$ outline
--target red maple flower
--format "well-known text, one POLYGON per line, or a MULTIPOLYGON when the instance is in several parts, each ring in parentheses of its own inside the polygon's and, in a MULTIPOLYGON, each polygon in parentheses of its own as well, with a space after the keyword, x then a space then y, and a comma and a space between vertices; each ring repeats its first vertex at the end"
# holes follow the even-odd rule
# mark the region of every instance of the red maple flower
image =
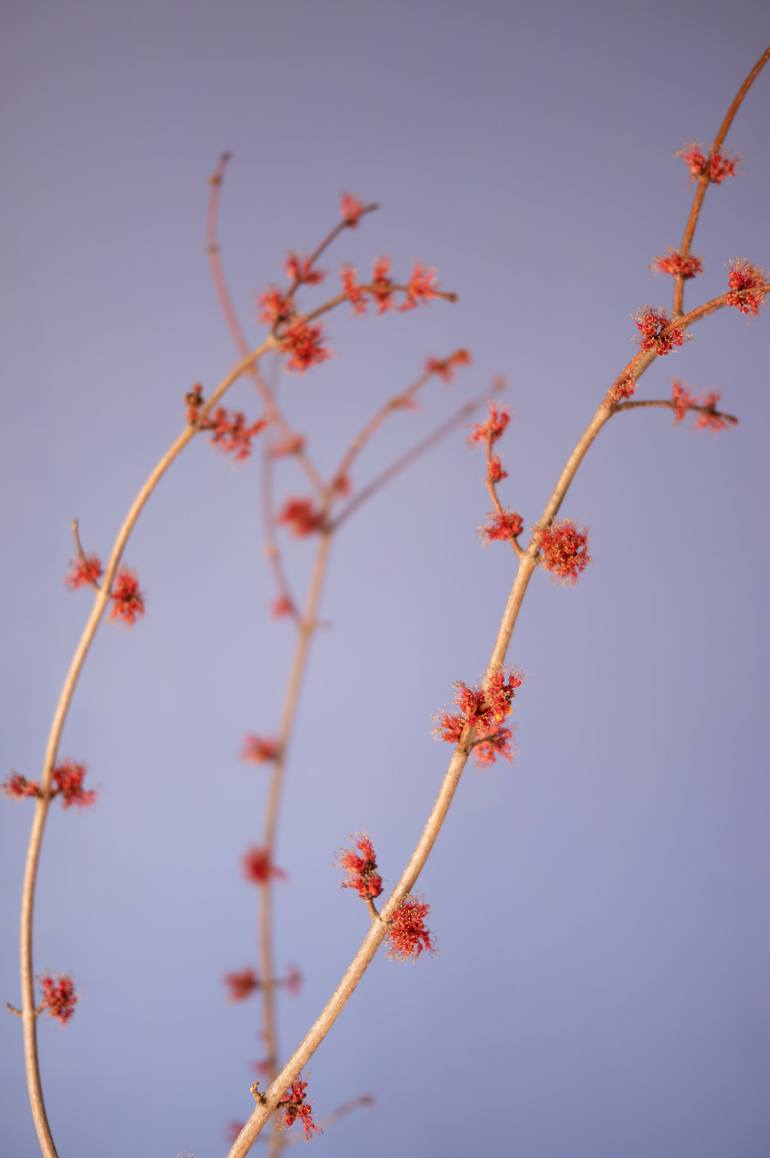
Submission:
POLYGON ((65 1025, 72 1018, 78 999, 73 981, 70 975, 64 974, 57 977, 46 975, 40 979, 43 1003, 51 1015, 65 1025))
POLYGON ((740 158, 736 156, 731 158, 719 152, 706 156, 697 142, 687 144, 676 155, 681 157, 683 161, 690 171, 692 179, 698 179, 704 175, 708 176, 709 181, 715 184, 720 184, 728 177, 734 176, 736 168, 740 158))
POLYGON ((320 530, 323 525, 323 516, 311 499, 290 498, 286 502, 276 518, 276 523, 290 528, 295 537, 304 537, 320 530))
POLYGON ((657 257, 651 265, 654 270, 674 276, 678 276, 686 280, 693 278, 702 272, 702 264, 701 259, 692 255, 684 256, 670 248, 666 255, 657 257))
MULTIPOLYGON (((521 673, 500 669, 492 674, 485 687, 470 687, 460 680, 454 684, 454 698, 460 712, 439 714, 434 735, 445 742, 458 743, 467 729, 474 728, 479 739, 493 737, 510 714, 515 693, 524 680, 521 673)), ((487 763, 493 762, 494 748, 487 763)))
POLYGON ((391 263, 389 258, 384 257, 376 259, 373 266, 372 279, 370 290, 371 295, 377 304, 379 315, 392 308, 392 301, 394 290, 394 283, 390 277, 391 263))
POLYGON ((425 303, 438 296, 438 288, 436 284, 437 271, 433 268, 427 268, 415 261, 412 272, 406 287, 406 299, 399 309, 403 311, 412 309, 421 303, 425 303))
POLYGON ((281 347, 291 355, 288 362, 288 369, 298 372, 304 372, 311 367, 322 363, 331 357, 331 351, 323 344, 325 339, 322 326, 310 324, 305 318, 299 317, 289 325, 280 337, 281 347))
POLYGON ((366 314, 367 306, 366 288, 356 281, 356 268, 346 265, 341 268, 341 277, 344 294, 351 303, 355 314, 366 314))
POLYGON ((490 455, 488 462, 488 479, 490 483, 495 484, 508 477, 508 472, 504 470, 501 460, 497 455, 490 455))
POLYGON ((640 333, 640 350, 645 351, 654 351, 661 356, 668 354, 673 348, 683 345, 684 339, 684 334, 681 328, 673 326, 670 318, 665 310, 655 310, 651 307, 647 306, 639 310, 634 317, 634 321, 640 333))
POLYGON ((271 609, 271 613, 274 618, 279 619, 296 614, 296 608, 292 600, 286 596, 279 596, 273 603, 271 609))
POLYGON ((280 747, 276 739, 250 734, 245 737, 241 754, 241 758, 246 761, 256 763, 264 763, 277 760, 280 754, 280 747))
POLYGON ((512 731, 508 728, 500 728, 496 733, 475 745, 473 752, 476 763, 481 767, 487 767, 494 763, 498 755, 509 761, 513 760, 513 750, 511 745, 512 731))
POLYGON ((499 439, 505 431, 510 420, 510 413, 506 410, 499 410, 490 402, 488 404, 489 416, 488 420, 475 426, 469 436, 469 442, 473 443, 489 441, 493 443, 499 439))
POLYGON ((765 282, 765 275, 763 270, 744 259, 734 259, 730 265, 729 280, 730 292, 726 297, 727 304, 735 307, 741 312, 745 314, 757 315, 765 295, 761 290, 765 282))
POLYGON ((588 530, 578 530, 573 522, 565 520, 544 529, 541 533, 539 545, 543 564, 550 572, 568 584, 574 584, 580 574, 584 571, 591 559, 587 549, 588 539, 588 530))
POLYGON ((42 798, 42 791, 40 785, 37 781, 30 780, 23 775, 17 773, 13 773, 2 783, 2 790, 4 794, 10 798, 22 799, 27 798, 42 798))
POLYGON ((260 309, 259 318, 263 323, 273 328, 290 320, 295 312, 293 298, 276 287, 272 287, 258 296, 258 304, 260 309))
POLYGON ((424 923, 431 907, 408 893, 394 911, 389 922, 387 936, 390 943, 387 956, 393 959, 402 960, 417 959, 424 950, 435 951, 430 932, 424 923))
POLYGON ((224 983, 230 990, 228 998, 231 1002, 244 1000, 261 987, 261 983, 253 969, 248 968, 238 972, 227 973, 224 977, 224 983))
POLYGON ((461 348, 444 359, 429 358, 426 363, 426 373, 436 374, 441 377, 444 382, 448 383, 452 381, 454 374, 454 370, 457 366, 470 364, 471 356, 468 350, 461 348))
POLYGON ((346 193, 342 195, 341 204, 341 216, 344 222, 348 227, 352 228, 356 227, 365 207, 363 203, 351 194, 346 193))
MULTIPOLYGON (((523 528, 523 520, 519 514, 510 510, 504 510, 502 514, 495 512, 489 512, 487 525, 479 529, 480 536, 488 542, 497 541, 504 541, 516 538, 521 532, 523 528)), ((496 458, 492 461, 500 463, 496 458)), ((501 477, 506 477, 504 471, 501 477)))
POLYGON ((229 412, 223 407, 218 407, 205 423, 203 429, 211 430, 211 442, 227 454, 232 454, 237 461, 244 461, 250 456, 252 449, 252 439, 264 429, 267 423, 265 419, 259 419, 249 426, 246 425, 245 415, 241 412, 229 412))
POLYGON ((376 855, 370 838, 365 834, 360 834, 355 840, 355 849, 342 850, 338 855, 337 862, 340 868, 348 874, 348 879, 342 882, 341 888, 355 888, 363 900, 376 899, 382 892, 382 877, 377 871, 376 855))
POLYGON ((85 556, 81 556, 77 559, 69 562, 70 570, 65 579, 65 583, 70 589, 74 590, 86 585, 97 586, 103 572, 101 561, 97 555, 93 554, 85 556))
POLYGON ((79 807, 87 807, 93 804, 97 795, 96 790, 84 790, 83 783, 87 770, 86 765, 67 760, 54 768, 52 775, 53 786, 50 797, 60 796, 65 809, 75 805, 79 807))
POLYGON ((139 588, 139 583, 135 573, 126 568, 122 568, 114 579, 111 595, 113 605, 109 615, 110 620, 121 620, 131 626, 145 613, 144 597, 139 588))
POLYGON ((284 264, 284 268, 289 279, 299 285, 316 285, 323 281, 325 273, 314 268, 311 257, 290 252, 284 264))
POLYGON ((691 406, 696 403, 696 399, 689 391, 681 380, 674 379, 672 389, 672 399, 674 414, 674 420, 675 424, 680 423, 684 418, 691 406))
POLYGON ((313 1113, 311 1104, 307 1102, 305 1092, 307 1088, 307 1082, 295 1080, 278 1103, 278 1108, 283 1111, 283 1123, 286 1128, 291 1127, 298 1119, 302 1123, 305 1139, 309 1140, 314 1133, 322 1133, 313 1121, 313 1113))
POLYGON ((286 872, 273 864, 270 850, 265 847, 260 847, 253 845, 247 851, 242 860, 244 875, 249 882, 260 884, 266 884, 272 879, 286 879, 286 872))
POLYGON ((727 428, 730 424, 726 418, 718 412, 717 408, 721 395, 717 392, 710 392, 704 398, 701 404, 704 409, 699 413, 695 423, 695 429, 707 429, 713 432, 718 432, 727 428))

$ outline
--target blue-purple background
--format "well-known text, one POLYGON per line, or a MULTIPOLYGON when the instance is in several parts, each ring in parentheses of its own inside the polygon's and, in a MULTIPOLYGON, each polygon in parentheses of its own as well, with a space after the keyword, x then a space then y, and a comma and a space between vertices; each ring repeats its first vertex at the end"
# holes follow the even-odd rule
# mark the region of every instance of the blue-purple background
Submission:
MULTIPOLYGON (((286 247, 310 248, 333 221, 343 189, 380 200, 384 210, 342 241, 329 264, 390 253, 401 270, 422 258, 463 298, 406 315, 329 321, 335 360, 282 388, 288 412, 328 468, 381 399, 408 384, 425 359, 467 344, 475 362, 451 388, 434 385, 420 415, 397 414, 354 475, 358 484, 499 372, 508 376, 515 421, 507 438, 505 500, 533 519, 599 395, 633 350, 633 310, 670 301, 670 283, 647 264, 679 239, 692 191, 675 151, 686 139, 708 140, 769 34, 764 4, 443 2, 8 3, 2 52, 3 450, 3 768, 36 773, 61 682, 90 603, 62 587, 76 514, 88 548, 104 555, 139 484, 181 426, 183 394, 196 379, 213 386, 235 359, 210 286, 203 238, 207 180, 222 147, 236 154, 224 191, 222 244, 234 294, 256 342, 252 294, 277 276, 286 247)), ((574 591, 535 577, 510 657, 528 676, 517 702, 518 763, 468 773, 422 883, 441 952, 411 968, 379 958, 307 1074, 317 1115, 366 1090, 379 1100, 311 1144, 318 1155, 518 1155, 522 1158, 764 1158, 770 1151, 770 1009, 767 536, 768 325, 727 311, 698 328, 693 342, 649 372, 641 396, 668 396, 673 373, 700 389, 720 388, 742 425, 718 438, 677 428, 663 411, 622 416, 599 438, 563 512, 591 526, 594 564, 574 591)), ((126 552, 148 592, 148 617, 132 632, 105 624, 79 686, 61 752, 88 762, 101 799, 90 815, 52 813, 41 866, 36 968, 73 972, 83 996, 71 1026, 40 1025, 49 1112, 63 1158, 222 1154, 227 1121, 249 1113, 250 1062, 260 1056, 256 1004, 228 1005, 220 975, 255 961, 255 892, 240 879, 239 856, 260 831, 265 774, 237 760, 243 733, 275 730, 292 631, 265 614, 273 593, 261 550, 257 462, 235 469, 201 439, 163 481, 126 552)), ((333 854, 358 829, 372 833, 386 878, 396 879, 430 807, 449 753, 431 739, 431 714, 484 668, 513 571, 508 550, 481 548, 475 531, 487 511, 481 459, 457 434, 352 520, 334 555, 324 612, 335 624, 315 642, 288 779, 278 861, 291 875, 277 903, 279 963, 297 962, 308 979, 301 997, 280 1003, 282 1049, 291 1048, 326 999, 367 925, 362 905, 340 887, 333 854)), ((710 192, 695 247, 707 270, 687 295, 691 305, 723 290, 730 256, 767 264, 770 76, 763 77, 739 117, 728 146, 745 157, 739 178, 710 192)), ((4 802, 2 999, 18 1000, 15 927, 30 808, 4 802)), ((3 1156, 37 1152, 26 1102, 18 1022, 2 1024, 3 1156)), ((260 410, 246 382, 230 397, 256 416, 260 410)), ((309 546, 291 552, 293 575, 305 577, 309 546)), ((287 494, 305 489, 291 464, 281 478, 287 494)))

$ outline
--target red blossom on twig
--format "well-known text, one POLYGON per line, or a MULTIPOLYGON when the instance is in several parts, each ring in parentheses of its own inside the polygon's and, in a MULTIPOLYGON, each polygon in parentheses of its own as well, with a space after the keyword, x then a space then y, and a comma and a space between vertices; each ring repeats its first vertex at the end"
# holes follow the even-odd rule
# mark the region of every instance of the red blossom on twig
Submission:
POLYGON ((65 578, 65 583, 72 591, 84 586, 98 586, 103 570, 100 558, 94 554, 82 556, 69 562, 70 570, 65 578))
POLYGON ((482 749, 480 755, 476 750, 476 761, 484 766, 493 763, 496 753, 510 759, 510 748, 506 748, 506 743, 510 736, 510 730, 500 727, 510 714, 515 693, 523 681, 522 673, 499 670, 491 676, 486 687, 470 687, 461 681, 457 681, 454 686, 454 697, 459 713, 439 713, 434 735, 439 739, 456 745, 471 728, 483 743, 477 746, 482 749))
POLYGON ((436 283, 437 272, 435 268, 425 268, 419 262, 415 262, 412 273, 406 287, 406 300, 400 308, 403 312, 414 308, 419 304, 427 302, 439 296, 438 287, 436 283))
POLYGON ((734 176, 736 167, 740 159, 737 155, 732 158, 718 151, 708 156, 704 153, 697 142, 687 143, 683 149, 678 151, 676 155, 680 157, 689 170, 692 179, 697 179, 706 174, 711 183, 720 184, 728 177, 734 176))
POLYGON ((286 879, 286 872, 273 864, 271 851, 267 847, 251 846, 243 857, 242 864, 245 877, 250 882, 263 885, 274 879, 286 879))
POLYGON ((407 893, 394 911, 389 921, 387 936, 390 943, 387 956, 397 960, 416 960, 424 950, 431 952, 435 951, 430 932, 424 922, 430 910, 430 905, 407 893))
POLYGON ((675 379, 672 388, 672 404, 675 425, 682 422, 688 412, 692 410, 696 412, 695 429, 706 429, 716 432, 726 429, 731 423, 730 419, 718 411, 718 405, 721 395, 714 391, 707 393, 702 400, 693 395, 680 380, 675 379))
POLYGON ((728 305, 736 307, 743 314, 757 315, 764 298, 762 287, 765 282, 765 275, 762 269, 742 258, 731 261, 728 280, 730 289, 726 299, 728 305))
POLYGON ((504 470, 501 460, 498 456, 490 454, 488 457, 488 481, 494 485, 508 477, 508 472, 504 470))
POLYGON ((701 259, 692 255, 684 256, 670 248, 666 255, 656 257, 651 267, 655 270, 673 276, 679 276, 686 280, 694 278, 702 272, 702 264, 701 259))
POLYGON ((250 734, 245 737, 241 754, 241 759, 258 764, 278 760, 280 753, 280 746, 277 740, 268 737, 264 737, 254 734, 250 734))
POLYGON ((378 313, 382 314, 392 308, 392 299, 394 291, 394 284, 390 276, 391 264, 390 259, 385 256, 374 261, 370 292, 377 305, 378 313))
POLYGON ((355 889, 363 900, 373 900, 382 893, 382 877, 377 871, 377 863, 375 851, 371 839, 365 834, 360 834, 355 840, 355 849, 342 850, 337 856, 337 865, 348 874, 348 879, 342 882, 341 887, 355 889))
POLYGON ((306 1099, 307 1082, 298 1079, 293 1082, 283 1097, 278 1103, 278 1107, 283 1113, 283 1123, 286 1128, 290 1128, 297 1120, 301 1121, 304 1130, 305 1140, 309 1140, 313 1134, 321 1132, 315 1124, 313 1118, 312 1106, 306 1099))
POLYGON ((211 442, 226 454, 232 454, 236 461, 245 461, 252 453, 252 439, 266 427, 266 419, 259 419, 247 426, 245 415, 241 412, 232 412, 223 407, 218 407, 206 422, 204 429, 211 430, 211 442))
POLYGON ((636 381, 630 374, 617 379, 609 391, 609 397, 612 402, 620 402, 633 396, 636 386, 636 381))
POLYGON ((296 313, 292 297, 274 286, 259 295, 257 302, 260 311, 259 316, 260 321, 272 328, 289 321, 296 313))
POLYGON ((426 372, 439 375, 445 383, 450 383, 454 376, 454 371, 457 366, 471 364, 471 355, 467 349, 461 348, 444 359, 430 357, 426 363, 426 372))
POLYGON ((474 757, 478 766, 487 767, 493 764, 499 755, 510 762, 514 754, 511 742, 513 734, 511 728, 499 728, 496 733, 476 744, 473 750, 474 757))
MULTIPOLYGON (((97 795, 96 790, 84 790, 83 784, 87 769, 86 764, 79 764, 71 760, 66 760, 53 769, 49 799, 54 799, 60 796, 63 808, 67 809, 74 805, 78 807, 88 807, 94 803, 97 795)), ((1 785, 5 795, 18 799, 29 798, 42 799, 43 793, 41 783, 19 774, 13 774, 1 785)))
POLYGON ((367 299, 365 287, 356 281, 356 268, 345 264, 341 271, 341 276, 343 292, 352 305, 355 314, 361 314, 366 313, 367 307, 367 299))
POLYGON ((292 600, 286 596, 280 596, 272 603, 271 612, 273 618, 279 619, 296 614, 296 608, 292 600))
POLYGON ((485 422, 475 425, 469 436, 470 443, 486 442, 494 443, 503 435, 510 421, 510 414, 506 409, 499 410, 491 402, 488 403, 489 417, 485 422))
POLYGON ((640 309, 634 317, 634 321, 640 334, 640 351, 655 351, 659 356, 663 356, 671 352, 674 347, 682 346, 684 342, 684 331, 678 327, 672 327, 671 320, 666 310, 655 310, 651 307, 647 306, 640 309))
POLYGON ((323 515, 311 499, 290 498, 286 502, 276 518, 276 524, 289 527, 296 538, 304 537, 321 530, 323 523, 323 515))
POLYGON ((320 284, 325 277, 325 273, 314 268, 311 257, 290 252, 284 263, 284 269, 290 280, 298 285, 313 285, 320 284))
POLYGON ((365 207, 363 203, 354 196, 348 193, 342 195, 341 204, 341 216, 346 225, 351 228, 356 227, 365 207))
POLYGON ((290 370, 302 373, 314 366, 321 364, 331 357, 331 351, 323 344, 325 339, 322 326, 310 324, 304 317, 299 317, 283 331, 280 337, 281 347, 291 355, 286 367, 290 370))
POLYGON ((229 989, 228 999, 232 1002, 244 1000, 261 987, 261 983, 253 969, 248 968, 238 972, 232 972, 224 975, 224 983, 229 989))
POLYGON ((552 574, 569 584, 574 584, 579 576, 584 571, 591 559, 587 549, 588 541, 588 533, 585 529, 581 531, 570 520, 565 520, 544 529, 540 534, 539 547, 543 564, 552 574))
POLYGON ((131 627, 145 613, 144 596, 140 590, 138 580, 134 572, 126 568, 122 568, 118 573, 114 581, 111 594, 113 604, 109 616, 110 620, 121 620, 131 627))
POLYGON ((689 391, 680 380, 674 379, 672 389, 672 399, 674 414, 674 420, 675 424, 680 423, 684 418, 691 406, 696 403, 696 399, 689 391))
POLYGON ((78 999, 73 981, 70 975, 64 974, 57 977, 46 975, 40 979, 43 1004, 49 1013, 63 1024, 67 1024, 74 1014, 75 1009, 78 999))
MULTIPOLYGON (((523 528, 523 519, 519 514, 511 510, 504 509, 502 513, 494 512, 489 512, 487 524, 479 529, 480 536, 488 542, 497 541, 504 541, 515 538, 520 535, 523 528)), ((502 472, 499 477, 507 477, 506 472, 502 472)), ((491 461, 499 463, 498 458, 491 461)))

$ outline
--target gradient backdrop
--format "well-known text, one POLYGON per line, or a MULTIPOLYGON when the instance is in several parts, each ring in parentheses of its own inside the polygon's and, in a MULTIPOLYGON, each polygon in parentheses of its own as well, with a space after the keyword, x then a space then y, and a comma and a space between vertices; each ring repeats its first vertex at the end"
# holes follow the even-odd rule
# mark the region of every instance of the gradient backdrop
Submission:
MULTIPOLYGON (((599 395, 634 349, 633 310, 670 302, 670 280, 651 275, 647 263, 679 239, 691 196, 687 173, 672 154, 688 139, 710 140, 740 81, 766 44, 770 22, 762 2, 537 3, 337 0, 116 3, 6 0, 2 54, 2 215, 3 545, 2 770, 37 772, 60 683, 89 608, 89 595, 64 591, 72 515, 79 515, 87 547, 104 555, 140 482, 180 428, 183 393, 198 379, 210 388, 235 360, 209 281, 203 236, 208 177, 223 147, 235 153, 223 196, 222 245, 233 292, 256 343, 252 294, 276 277, 286 248, 310 248, 334 220, 343 189, 382 202, 383 211, 338 245, 330 265, 390 253, 402 271, 416 257, 436 266, 462 302, 378 319, 336 315, 329 325, 335 360, 282 386, 287 411, 329 468, 375 405, 410 382, 426 357, 468 345, 475 362, 451 387, 432 386, 419 415, 396 414, 355 473, 359 484, 499 372, 508 376, 515 419, 506 442, 506 501, 534 519, 599 395)), ((669 395, 673 373, 699 389, 718 388, 742 425, 720 436, 692 433, 657 410, 618 417, 593 449, 563 512, 592 528, 594 564, 573 591, 536 576, 510 652, 528 678, 517 700, 518 763, 468 773, 422 883, 440 953, 407 967, 379 958, 307 1074, 317 1115, 366 1090, 378 1100, 311 1144, 320 1155, 515 1155, 519 1158, 764 1158, 770 1151, 770 1006, 767 537, 768 322, 726 311, 698 328, 694 341, 649 372, 640 396, 669 395)), ((266 614, 273 593, 261 547, 257 462, 237 469, 200 439, 164 480, 126 551, 148 593, 148 617, 132 632, 106 624, 84 671, 61 752, 89 762, 99 806, 82 815, 53 810, 41 866, 36 968, 73 972, 83 996, 72 1024, 40 1026, 49 1113, 63 1158, 209 1158, 224 1153, 227 1121, 248 1115, 259 1007, 226 1003, 221 974, 255 961, 255 890, 240 880, 239 856, 260 831, 265 772, 238 762, 242 734, 276 728, 292 631, 266 614)), ((333 869, 334 852, 362 827, 372 833, 386 878, 397 878, 435 795, 449 751, 431 739, 431 714, 449 701, 453 679, 476 681, 485 664, 513 571, 508 550, 482 548, 475 533, 488 508, 481 461, 458 433, 352 520, 335 553, 323 612, 335 625, 316 639, 288 779, 278 861, 291 875, 278 900, 277 960, 298 963, 307 979, 302 996, 280 1002, 281 1047, 287 1052, 314 1018, 363 935, 367 914, 333 869)), ((745 158, 738 178, 710 192, 695 247, 707 269, 688 294, 691 305, 722 291, 730 256, 768 265, 770 75, 762 77, 728 141, 745 158)), ((31 809, 2 802, 2 1000, 18 1001, 16 912, 31 809)), ((35 1155, 16 1019, 2 1026, 2 1155, 35 1155)), ((280 476, 283 494, 305 491, 292 464, 280 476)), ((291 550, 293 576, 306 576, 308 544, 291 550)), ((247 381, 230 398, 257 415, 247 381)))

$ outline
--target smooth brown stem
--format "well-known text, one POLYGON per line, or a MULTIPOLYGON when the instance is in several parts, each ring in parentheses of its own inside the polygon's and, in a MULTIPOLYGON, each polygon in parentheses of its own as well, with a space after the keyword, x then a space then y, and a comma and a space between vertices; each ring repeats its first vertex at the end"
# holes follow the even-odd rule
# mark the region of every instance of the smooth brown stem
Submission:
MULTIPOLYGON (((713 142, 709 157, 720 151, 739 109, 753 84, 770 58, 770 46, 768 46, 744 80, 728 110, 713 142)), ((679 251, 682 257, 689 256, 693 239, 708 185, 710 184, 708 174, 704 173, 698 180, 679 251)), ((685 278, 678 274, 675 279, 673 306, 673 313, 675 317, 683 312, 685 278)))
MULTIPOLYGON (((37 1045, 34 990, 33 940, 34 905, 38 869, 49 806, 51 781, 62 732, 79 676, 109 599, 109 592, 128 539, 140 514, 162 477, 197 432, 195 426, 187 426, 162 457, 138 493, 116 537, 100 588, 96 590, 92 608, 70 664, 55 710, 47 743, 41 777, 42 798, 37 801, 28 845, 22 891, 20 925, 20 958, 25 1061, 31 1110, 41 1149, 46 1158, 55 1158, 56 1150, 45 1110, 37 1045)), ((259 348, 244 358, 216 388, 201 409, 199 416, 205 418, 232 385, 275 343, 268 338, 259 348)))
MULTIPOLYGON (((634 400, 616 403, 613 407, 613 413, 642 408, 665 408, 675 411, 676 405, 673 400, 662 399, 658 400, 634 400)), ((736 416, 698 403, 692 403, 687 406, 687 411, 711 415, 724 420, 736 426, 739 421, 736 416)))

